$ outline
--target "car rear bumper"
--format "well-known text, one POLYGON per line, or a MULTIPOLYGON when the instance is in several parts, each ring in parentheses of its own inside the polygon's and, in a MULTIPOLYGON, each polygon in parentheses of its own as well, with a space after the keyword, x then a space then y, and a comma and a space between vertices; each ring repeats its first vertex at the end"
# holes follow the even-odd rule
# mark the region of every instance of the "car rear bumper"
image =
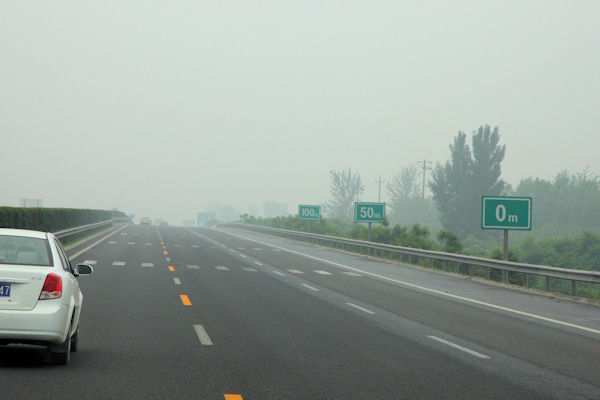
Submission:
POLYGON ((6 310, 0 310, 0 342, 4 343, 59 344, 64 342, 67 336, 72 312, 69 306, 62 303, 59 298, 55 300, 46 300, 38 301, 37 305, 33 309, 28 311, 6 310))

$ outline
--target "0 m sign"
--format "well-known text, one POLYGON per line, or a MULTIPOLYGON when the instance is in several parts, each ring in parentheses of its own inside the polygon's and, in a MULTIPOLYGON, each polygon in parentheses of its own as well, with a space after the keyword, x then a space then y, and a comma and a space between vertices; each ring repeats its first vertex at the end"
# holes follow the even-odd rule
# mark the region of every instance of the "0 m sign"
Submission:
POLYGON ((482 229, 520 230, 532 230, 532 197, 483 196, 482 199, 481 225, 482 229))

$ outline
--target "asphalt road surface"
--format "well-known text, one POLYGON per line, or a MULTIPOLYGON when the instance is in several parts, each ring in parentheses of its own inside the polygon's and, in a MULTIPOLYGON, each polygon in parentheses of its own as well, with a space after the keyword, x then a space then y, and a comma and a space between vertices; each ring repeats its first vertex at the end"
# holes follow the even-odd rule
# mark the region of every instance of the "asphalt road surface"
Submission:
POLYGON ((95 274, 78 278, 84 295, 78 352, 73 354, 69 366, 50 366, 41 348, 22 346, 0 347, 0 400, 49 398, 110 399, 516 399, 556 398, 600 399, 600 307, 486 285, 455 276, 431 272, 292 241, 233 229, 218 230, 129 225, 69 250, 72 262, 93 264, 95 274))

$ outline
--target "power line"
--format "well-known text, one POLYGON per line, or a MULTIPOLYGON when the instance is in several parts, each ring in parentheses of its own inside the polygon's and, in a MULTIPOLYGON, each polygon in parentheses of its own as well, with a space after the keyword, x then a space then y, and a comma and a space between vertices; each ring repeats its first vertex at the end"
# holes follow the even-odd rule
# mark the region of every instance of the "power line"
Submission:
POLYGON ((418 165, 422 165, 423 172, 422 173, 423 180, 422 189, 422 197, 423 201, 425 201, 425 197, 426 177, 426 171, 432 169, 431 164, 432 166, 432 162, 424 159, 425 160, 419 161, 417 163, 418 165))
POLYGON ((421 218, 421 222, 424 226, 425 222, 425 196, 426 178, 426 174, 427 170, 431 170, 431 166, 432 162, 424 159, 425 160, 419 161, 417 163, 418 165, 422 165, 423 170, 422 175, 423 179, 422 188, 422 197, 421 218))

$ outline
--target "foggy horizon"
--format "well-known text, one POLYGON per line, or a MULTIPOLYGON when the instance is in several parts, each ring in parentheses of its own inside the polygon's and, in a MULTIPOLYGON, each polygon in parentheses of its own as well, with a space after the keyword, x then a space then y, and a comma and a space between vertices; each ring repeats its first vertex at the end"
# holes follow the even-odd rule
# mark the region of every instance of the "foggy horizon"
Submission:
POLYGON ((299 204, 321 204, 330 199, 329 170, 349 169, 359 173, 365 186, 364 201, 377 201, 379 175, 384 179, 381 201, 388 199, 386 184, 403 167, 425 159, 436 165, 450 159, 449 147, 459 130, 466 133, 470 144, 471 133, 483 125, 498 126, 506 152, 501 177, 515 188, 521 180, 529 177, 551 179, 563 169, 575 174, 586 168, 599 175, 600 77, 600 3, 594 1, 458 2, 289 2, 233 3, 180 2, 150 5, 143 1, 88 3, 60 1, 38 4, 4 2, 0 7, 0 32, 2 87, 0 123, 4 147, 0 206, 18 206, 21 198, 42 198, 44 207, 113 209, 179 224, 215 203, 232 206, 240 214, 269 201, 287 203, 289 213, 295 213, 299 204))

